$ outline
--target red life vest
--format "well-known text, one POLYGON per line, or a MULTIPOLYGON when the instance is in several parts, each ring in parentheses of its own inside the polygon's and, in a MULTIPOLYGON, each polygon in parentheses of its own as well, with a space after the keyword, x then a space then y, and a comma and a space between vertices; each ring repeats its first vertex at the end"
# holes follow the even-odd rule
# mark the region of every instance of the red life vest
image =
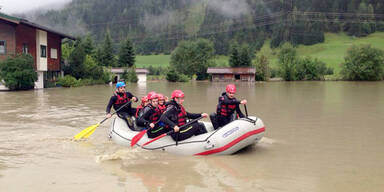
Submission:
POLYGON ((124 93, 123 96, 121 96, 118 94, 116 94, 117 98, 116 102, 113 104, 120 105, 121 105, 126 103, 130 101, 130 98, 128 98, 126 93, 124 93))
POLYGON ((231 116, 234 112, 236 108, 236 104, 230 104, 232 105, 226 104, 224 104, 223 101, 225 100, 224 96, 220 97, 219 98, 219 103, 217 109, 217 114, 218 114, 225 117, 231 116))
POLYGON ((157 123, 157 122, 159 119, 161 115, 161 113, 159 109, 160 108, 155 108, 150 104, 148 105, 147 106, 151 108, 152 111, 154 111, 150 117, 149 121, 151 121, 151 123, 155 123, 153 124, 157 123))
POLYGON ((177 119, 177 124, 179 127, 185 124, 186 124, 186 120, 187 114, 183 106, 181 105, 179 105, 180 109, 178 114, 177 117, 178 121, 177 119))
POLYGON ((164 113, 165 112, 167 107, 165 106, 167 105, 158 105, 158 107, 161 113, 164 113))

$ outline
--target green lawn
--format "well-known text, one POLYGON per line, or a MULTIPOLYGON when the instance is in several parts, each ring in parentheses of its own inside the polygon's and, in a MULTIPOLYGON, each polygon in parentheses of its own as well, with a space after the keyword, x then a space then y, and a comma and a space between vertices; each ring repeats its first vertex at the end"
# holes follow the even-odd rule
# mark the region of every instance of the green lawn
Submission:
MULTIPOLYGON (((340 69, 340 65, 344 60, 345 55, 348 48, 353 45, 370 44, 374 47, 379 48, 384 50, 384 32, 377 32, 366 37, 361 38, 357 38, 349 36, 343 34, 325 33, 325 42, 309 46, 300 45, 297 48, 298 55, 303 57, 305 56, 309 56, 313 58, 317 58, 327 64, 327 66, 334 68, 335 74, 339 73, 340 69)), ((160 66, 169 66, 170 55, 151 55, 147 56, 136 56, 136 67, 160 66)), ((257 54, 265 54, 269 59, 271 67, 277 67, 277 54, 279 50, 270 48, 270 41, 266 41, 260 52, 257 54)), ((219 55, 221 56, 216 56, 215 61, 218 66, 228 66, 228 56, 223 56, 219 55)))
POLYGON ((137 57, 136 55, 136 67, 141 68, 145 67, 149 67, 151 65, 155 67, 160 66, 169 66, 170 56, 171 55, 148 55, 142 56, 138 55, 137 57))
MULTIPOLYGON (((309 46, 301 45, 297 47, 298 55, 302 57, 309 56, 313 58, 317 58, 327 64, 327 66, 334 68, 334 73, 339 73, 340 69, 340 65, 343 61, 348 48, 353 45, 370 44, 374 47, 379 48, 384 50, 384 32, 378 32, 362 38, 357 38, 349 36, 343 34, 325 33, 325 42, 309 46)), ((278 49, 273 50, 269 48, 269 43, 271 42, 267 41, 262 48, 261 52, 268 56, 270 63, 272 67, 277 67, 277 57, 278 49)))

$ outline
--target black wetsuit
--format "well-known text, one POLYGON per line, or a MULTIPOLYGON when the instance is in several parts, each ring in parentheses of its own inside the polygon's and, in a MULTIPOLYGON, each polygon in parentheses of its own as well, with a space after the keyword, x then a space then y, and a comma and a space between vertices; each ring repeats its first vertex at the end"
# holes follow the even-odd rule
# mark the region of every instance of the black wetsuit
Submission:
POLYGON ((138 126, 145 127, 149 129, 147 132, 148 137, 150 138, 154 138, 166 132, 166 129, 163 127, 158 125, 160 124, 158 123, 161 115, 161 113, 159 109, 154 107, 150 104, 148 104, 148 105, 144 107, 142 111, 142 115, 138 117, 137 124, 138 126), (155 124, 154 128, 150 128, 149 124, 153 123, 155 124))
MULTIPOLYGON (((123 93, 116 92, 115 95, 111 96, 111 97, 108 104, 106 109, 106 113, 110 113, 112 107, 112 105, 115 111, 117 110, 127 102, 131 101, 134 96, 129 92, 123 93)), ((136 108, 132 108, 131 103, 121 109, 117 112, 118 116, 122 118, 127 121, 127 122, 131 129, 132 127, 133 129, 132 123, 127 120, 130 119, 130 116, 135 116, 136 110, 136 108)))
POLYGON ((229 98, 227 94, 225 92, 218 98, 217 113, 215 114, 211 114, 210 117, 213 125, 215 129, 224 126, 233 120, 233 116, 235 111, 239 116, 241 118, 245 117, 243 113, 241 111, 239 107, 240 101, 236 100, 236 98, 229 98))
MULTIPOLYGON (((193 113, 186 112, 183 106, 178 104, 173 100, 169 102, 168 101, 166 111, 163 113, 160 119, 166 126, 167 130, 171 130, 177 125, 179 128, 187 123, 187 118, 190 119, 195 119, 201 117, 201 114, 193 113)), ((204 126, 198 123, 194 123, 191 125, 186 127, 180 128, 180 131, 176 133, 171 134, 171 137, 176 141, 181 141, 189 138, 195 135, 206 133, 206 130, 204 126)))

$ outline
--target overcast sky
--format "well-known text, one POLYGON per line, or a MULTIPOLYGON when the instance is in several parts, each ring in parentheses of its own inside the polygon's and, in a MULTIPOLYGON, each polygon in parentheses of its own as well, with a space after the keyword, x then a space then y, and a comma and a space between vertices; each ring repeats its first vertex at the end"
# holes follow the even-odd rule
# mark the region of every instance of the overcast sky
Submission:
POLYGON ((0 0, 0 2, 1 12, 8 13, 8 14, 13 13, 20 13, 34 9, 42 7, 48 7, 53 8, 55 7, 51 5, 57 4, 61 4, 66 3, 72 1, 70 0, 0 0))

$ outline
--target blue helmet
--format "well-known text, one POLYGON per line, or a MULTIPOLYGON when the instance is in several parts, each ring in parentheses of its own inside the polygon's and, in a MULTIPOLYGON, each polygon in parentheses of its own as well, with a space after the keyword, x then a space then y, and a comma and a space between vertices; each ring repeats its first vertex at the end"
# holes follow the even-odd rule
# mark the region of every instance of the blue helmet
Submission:
POLYGON ((125 83, 123 82, 119 82, 116 84, 116 88, 125 87, 125 83))

